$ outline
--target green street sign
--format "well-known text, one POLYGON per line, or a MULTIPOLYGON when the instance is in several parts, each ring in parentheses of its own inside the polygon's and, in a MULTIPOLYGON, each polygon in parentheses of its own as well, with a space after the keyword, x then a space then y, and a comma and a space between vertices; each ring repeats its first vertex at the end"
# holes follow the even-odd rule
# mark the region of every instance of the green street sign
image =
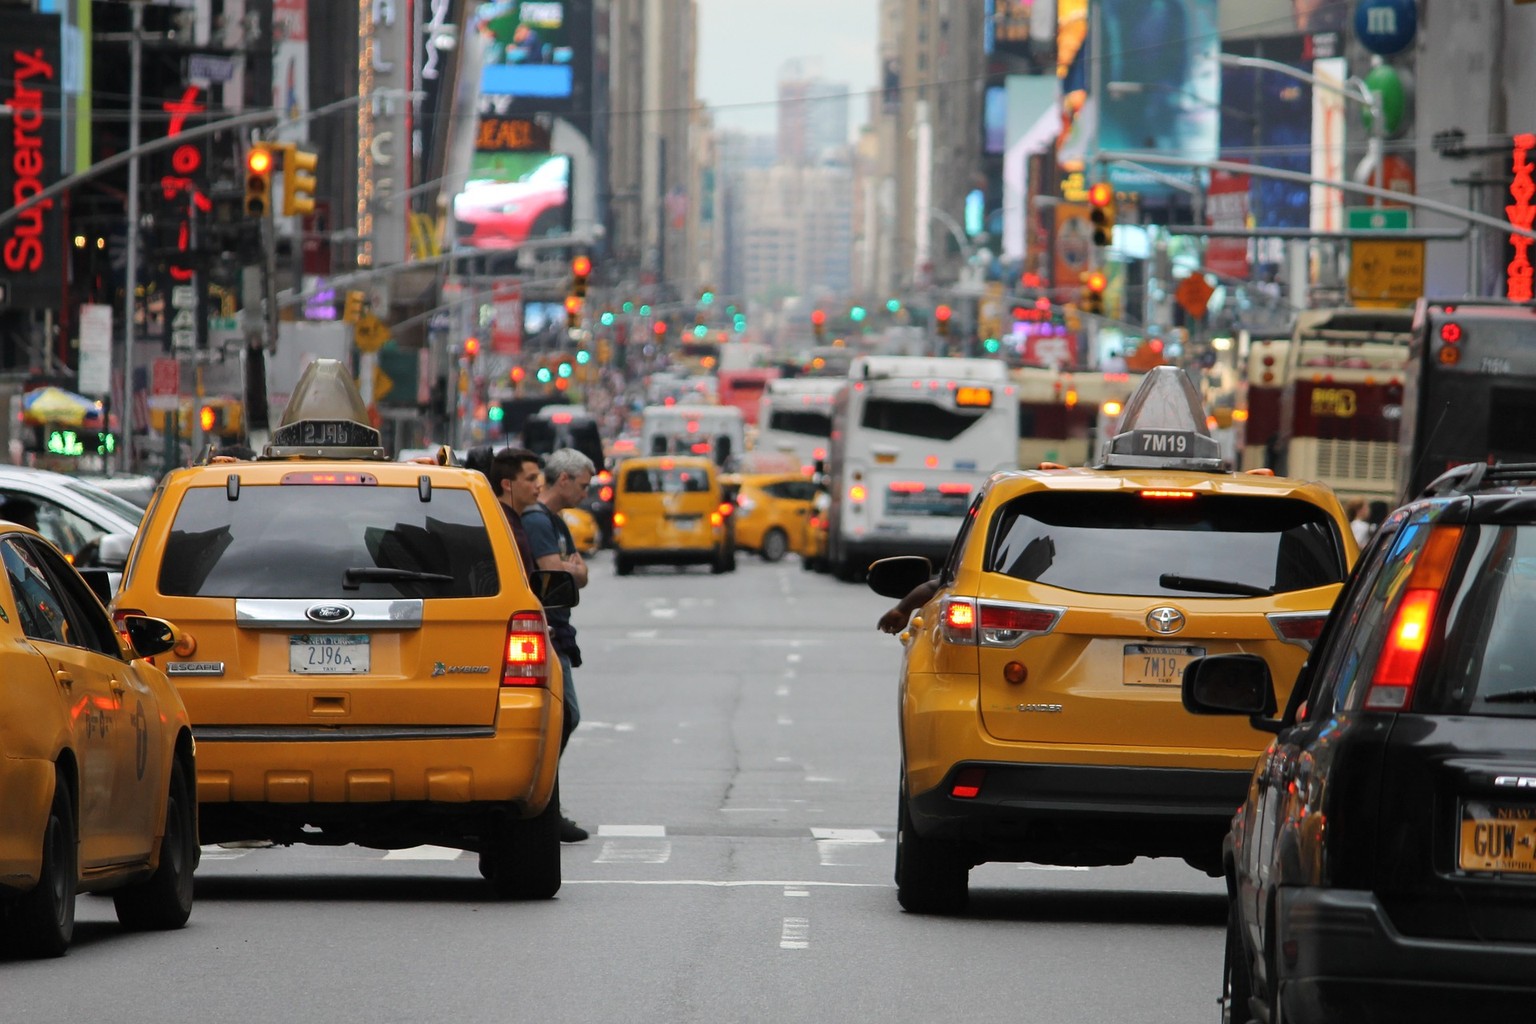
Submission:
POLYGON ((1411 226, 1411 209, 1404 207, 1349 207, 1347 211, 1347 228, 1352 231, 1367 230, 1408 230, 1411 226))

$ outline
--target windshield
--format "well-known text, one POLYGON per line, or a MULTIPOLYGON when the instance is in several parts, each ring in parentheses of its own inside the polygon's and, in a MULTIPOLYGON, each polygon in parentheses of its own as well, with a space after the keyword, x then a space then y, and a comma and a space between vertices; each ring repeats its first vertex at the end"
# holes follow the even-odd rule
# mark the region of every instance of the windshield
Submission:
POLYGON ((630 468, 625 472, 624 489, 626 493, 664 493, 668 494, 706 492, 709 488, 709 475, 707 470, 693 467, 655 468, 630 468))
POLYGON ((497 595, 500 583, 494 553, 479 509, 469 491, 436 488, 424 503, 415 487, 247 486, 230 502, 223 487, 190 489, 181 502, 161 560, 159 591, 166 596, 326 599, 452 598, 497 595), (374 569, 405 570, 394 573, 347 572, 374 569), (436 574, 431 578, 414 578, 411 573, 436 574))
POLYGON ((1155 499, 1134 493, 1035 493, 1012 501, 996 517, 987 564, 988 571, 1080 592, 1161 597, 1252 596, 1303 590, 1342 582, 1345 574, 1344 554, 1336 525, 1323 509, 1300 500, 1212 495, 1155 499))

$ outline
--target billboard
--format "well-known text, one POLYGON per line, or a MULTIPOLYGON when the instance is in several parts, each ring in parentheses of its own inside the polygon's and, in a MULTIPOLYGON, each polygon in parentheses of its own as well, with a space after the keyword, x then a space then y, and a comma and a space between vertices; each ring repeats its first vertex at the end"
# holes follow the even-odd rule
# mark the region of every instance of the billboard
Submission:
POLYGON ((477 28, 487 41, 481 86, 481 95, 501 95, 545 99, 570 99, 574 93, 578 42, 567 9, 575 4, 562 0, 503 0, 481 5, 477 12, 477 28))
MULTIPOLYGON (((60 93, 60 17, 21 12, 5 14, 6 42, 0 49, 0 89, 5 98, 0 108, 0 209, 10 209, 62 178, 60 93)), ((57 309, 62 288, 63 242, 59 208, 54 198, 34 204, 0 229, 0 299, 10 306, 57 309)))
MULTIPOLYGON (((1103 66, 1099 72, 1103 96, 1097 97, 1099 150, 1141 151, 1178 155, 1200 161, 1215 160, 1218 150, 1221 75, 1218 61, 1217 0, 1100 0, 1096 24, 1102 35, 1103 66)), ((1139 169, 1110 165, 1110 178, 1117 189, 1139 192, 1144 197, 1169 195, 1170 186, 1139 169)), ((1193 172, 1168 169, 1166 173, 1193 181, 1193 172)))
POLYGON ((571 158, 564 154, 504 151, 474 153, 465 189, 455 197, 453 205, 458 245, 483 249, 511 249, 528 240, 569 233, 571 224, 571 158))

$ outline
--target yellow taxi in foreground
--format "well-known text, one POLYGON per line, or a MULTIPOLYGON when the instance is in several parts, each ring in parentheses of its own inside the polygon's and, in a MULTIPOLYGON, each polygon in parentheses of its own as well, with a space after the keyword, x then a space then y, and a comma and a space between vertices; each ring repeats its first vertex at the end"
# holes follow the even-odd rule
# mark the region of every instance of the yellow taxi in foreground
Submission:
POLYGON ((937 578, 924 558, 887 559, 872 566, 868 583, 880 594, 905 597, 902 612, 923 600, 904 637, 900 715, 902 747, 896 874, 899 902, 909 911, 947 913, 966 907, 968 869, 987 861, 1027 861, 1058 865, 1121 865, 1141 856, 1176 856, 1214 875, 1220 873, 1222 840, 1235 807, 1242 802, 1263 739, 1243 722, 1190 714, 1180 700, 1182 667, 1205 654, 1248 653, 1265 659, 1283 702, 1357 554, 1345 515, 1330 489, 1297 480, 1225 471, 1196 394, 1183 372, 1169 366, 1151 372, 1133 397, 1100 466, 996 473, 975 499, 937 578))
POLYGON ((706 562, 716 574, 735 570, 735 550, 730 519, 735 506, 728 500, 716 465, 707 457, 665 457, 627 458, 615 471, 614 514, 615 570, 618 576, 630 575, 636 565, 662 563, 680 565, 706 562))
POLYGON ((191 787, 195 769, 192 735, 182 700, 161 671, 145 658, 170 650, 178 637, 167 622, 140 616, 123 616, 120 635, 94 592, 53 546, 28 529, 4 523, 0 528, 0 559, 7 580, 0 587, 0 939, 7 953, 25 956, 62 956, 73 938, 76 892, 111 892, 120 923, 130 929, 174 929, 187 922, 193 903, 192 878, 199 852, 196 807, 191 787))
POLYGON ((569 573, 525 573, 504 513, 483 474, 451 464, 394 463, 387 458, 346 367, 334 360, 316 360, 303 374, 265 453, 255 461, 214 460, 168 474, 136 538, 115 603, 118 615, 137 610, 175 618, 186 636, 164 667, 186 701, 198 745, 197 786, 204 842, 265 839, 281 843, 356 844, 388 849, 434 844, 479 852, 481 872, 503 898, 549 898, 561 883, 557 769, 563 711, 563 684, 543 608, 576 603, 569 573))
POLYGON ((767 562, 777 562, 787 553, 804 551, 817 486, 801 473, 776 473, 772 474, 745 474, 740 477, 740 486, 736 500, 736 542, 738 547, 756 552, 767 562))

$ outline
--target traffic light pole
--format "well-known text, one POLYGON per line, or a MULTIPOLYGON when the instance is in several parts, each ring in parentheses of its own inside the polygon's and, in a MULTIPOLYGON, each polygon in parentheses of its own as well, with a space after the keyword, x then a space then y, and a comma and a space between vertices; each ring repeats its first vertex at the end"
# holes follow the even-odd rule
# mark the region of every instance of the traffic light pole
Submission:
MULTIPOLYGON (((133 421, 135 412, 133 379, 137 280, 140 173, 139 157, 135 154, 128 163, 126 283, 125 296, 122 400, 118 410, 122 436, 121 457, 130 473, 136 471, 133 421)), ((141 83, 143 15, 144 3, 131 3, 129 153, 136 153, 140 145, 142 88, 141 83)))

